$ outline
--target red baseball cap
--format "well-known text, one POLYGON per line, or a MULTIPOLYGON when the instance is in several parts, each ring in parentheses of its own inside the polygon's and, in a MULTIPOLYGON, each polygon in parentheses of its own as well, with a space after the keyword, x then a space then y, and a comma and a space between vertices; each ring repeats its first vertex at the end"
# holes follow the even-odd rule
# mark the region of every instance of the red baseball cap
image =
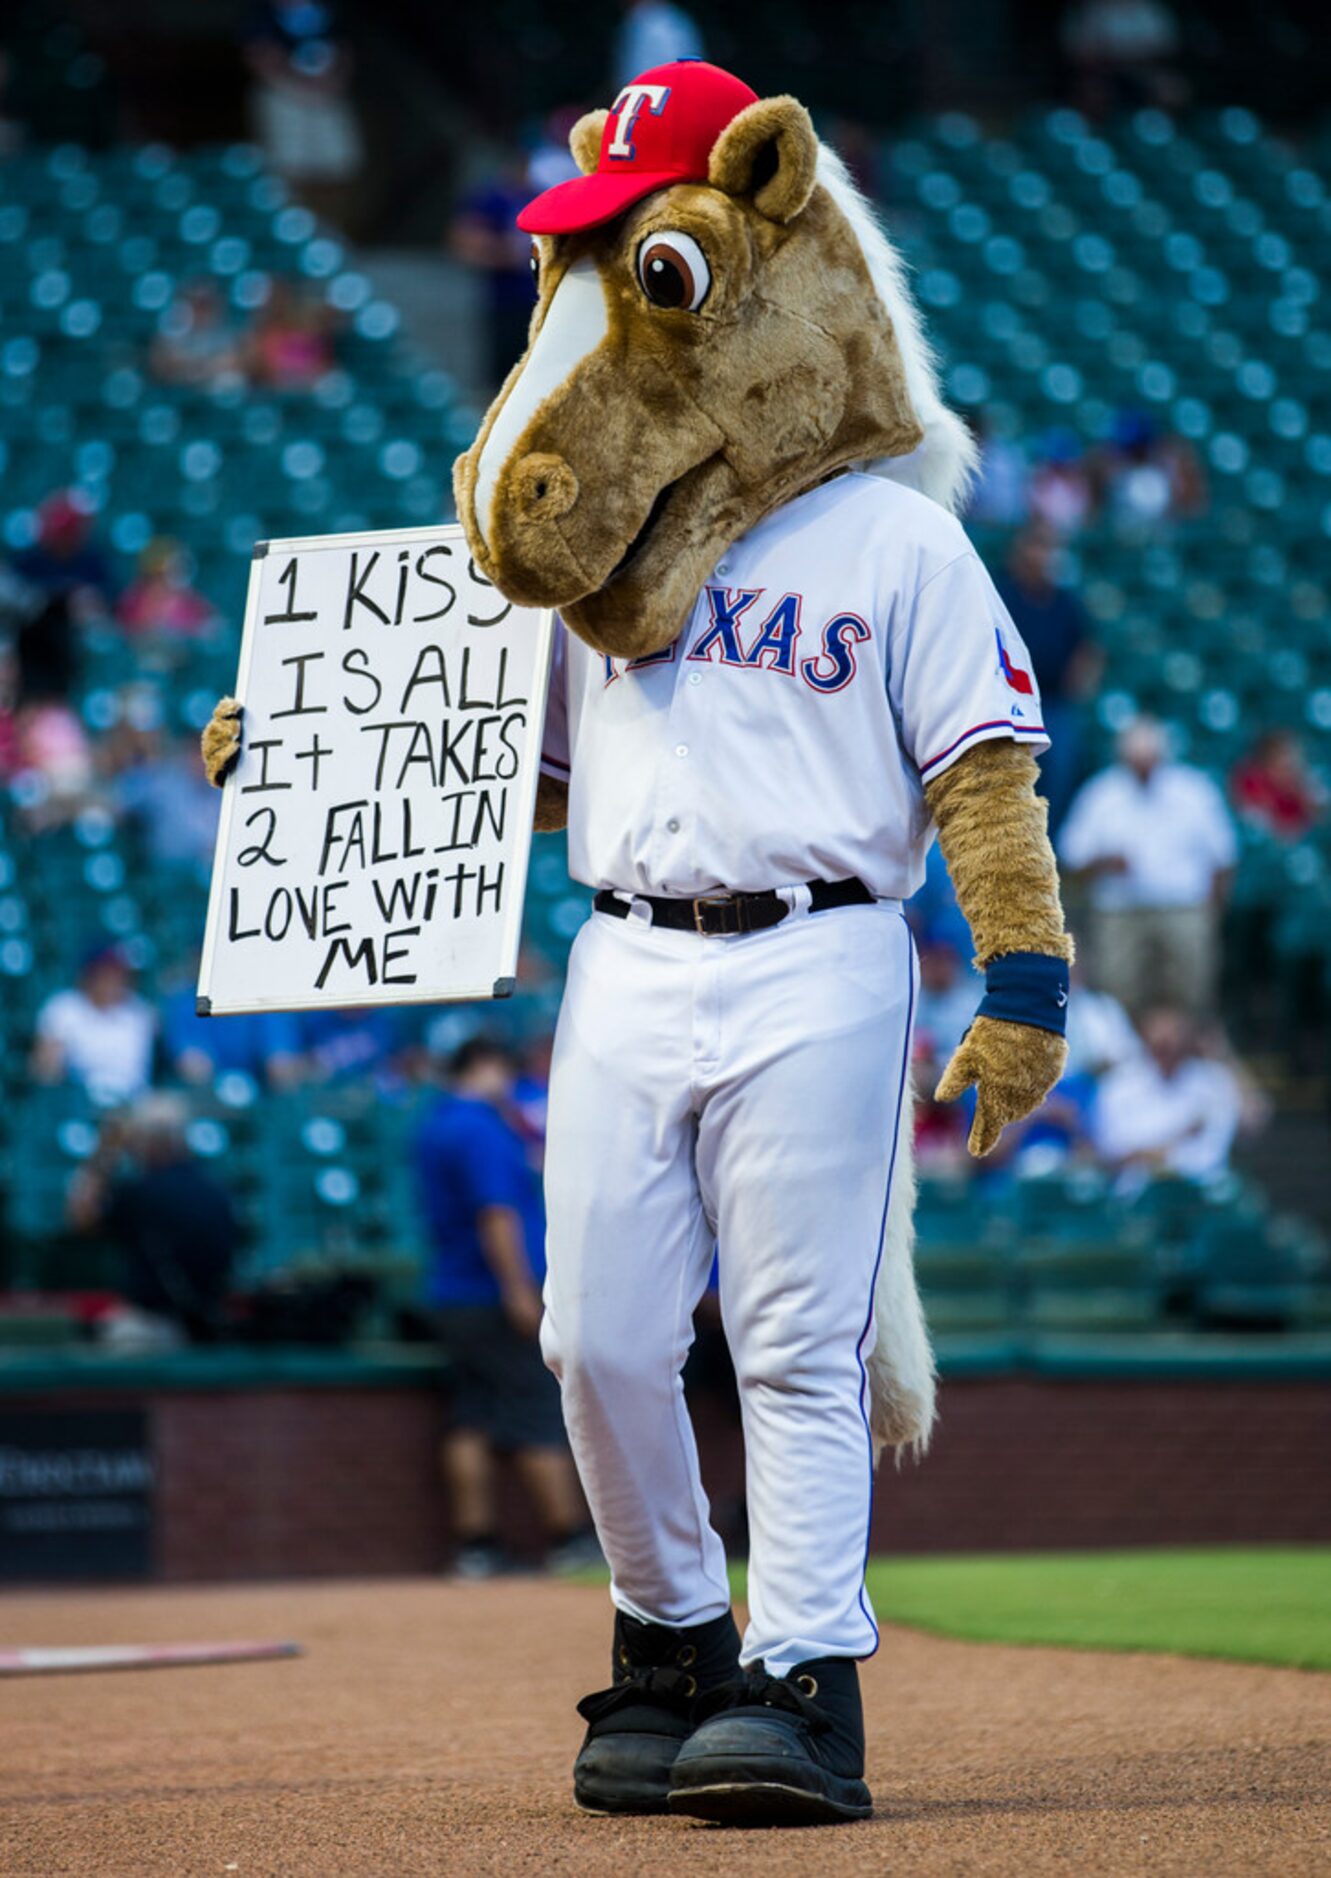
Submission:
POLYGON ((742 111, 759 100, 751 88, 725 70, 699 59, 681 59, 648 70, 622 88, 606 120, 596 172, 563 182, 537 196, 517 217, 517 227, 532 234, 563 234, 604 224, 659 188, 682 182, 706 182, 711 151, 720 132, 742 111))

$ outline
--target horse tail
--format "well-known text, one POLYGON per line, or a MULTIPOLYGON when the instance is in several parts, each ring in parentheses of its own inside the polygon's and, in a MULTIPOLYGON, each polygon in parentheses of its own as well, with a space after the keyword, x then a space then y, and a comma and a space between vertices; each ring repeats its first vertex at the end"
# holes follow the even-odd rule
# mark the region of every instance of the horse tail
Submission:
POLYGON ((928 1446, 936 1415, 934 1362, 914 1275, 913 1253, 916 1188, 913 1155, 913 1094, 909 1075, 903 1095, 892 1186, 874 1301, 874 1343, 867 1365, 870 1385, 870 1425, 876 1465, 884 1447, 891 1446, 918 1459, 928 1446))

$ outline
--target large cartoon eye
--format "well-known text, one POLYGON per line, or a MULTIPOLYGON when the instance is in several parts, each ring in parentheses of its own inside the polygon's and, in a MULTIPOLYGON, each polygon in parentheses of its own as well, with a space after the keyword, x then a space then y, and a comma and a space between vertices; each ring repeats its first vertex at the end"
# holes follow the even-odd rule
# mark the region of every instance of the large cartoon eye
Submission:
POLYGON ((539 291, 540 263, 540 253, 539 244, 533 240, 531 247, 529 264, 533 281, 539 291))
POLYGON ((638 253, 638 276, 644 292, 651 303, 663 309, 697 311, 705 298, 711 281, 708 264, 698 243, 690 236, 681 232, 667 230, 651 234, 644 241, 638 253))

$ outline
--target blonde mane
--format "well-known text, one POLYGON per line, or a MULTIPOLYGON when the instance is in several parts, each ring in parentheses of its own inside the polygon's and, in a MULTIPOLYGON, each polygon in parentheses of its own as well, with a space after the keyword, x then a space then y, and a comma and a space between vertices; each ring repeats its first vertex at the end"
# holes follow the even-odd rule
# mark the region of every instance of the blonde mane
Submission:
POLYGON ((944 405, 939 391, 936 356, 924 333, 908 283, 906 263, 888 239, 871 206, 853 182, 840 156, 820 141, 816 175, 848 221, 864 255, 873 284, 892 321, 913 406, 925 433, 923 442, 906 457, 876 459, 862 465, 869 473, 908 484, 954 513, 963 506, 976 463, 976 446, 964 422, 944 405))

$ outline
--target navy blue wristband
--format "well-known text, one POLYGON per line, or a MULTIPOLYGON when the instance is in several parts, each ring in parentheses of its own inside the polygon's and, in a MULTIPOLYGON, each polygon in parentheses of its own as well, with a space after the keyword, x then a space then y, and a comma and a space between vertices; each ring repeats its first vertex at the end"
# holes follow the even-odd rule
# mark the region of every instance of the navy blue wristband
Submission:
POLYGON ((976 1015, 1034 1026, 1064 1036, 1069 988, 1069 966, 1062 958, 1030 952, 1016 952, 995 957, 986 969, 986 993, 976 1015))

